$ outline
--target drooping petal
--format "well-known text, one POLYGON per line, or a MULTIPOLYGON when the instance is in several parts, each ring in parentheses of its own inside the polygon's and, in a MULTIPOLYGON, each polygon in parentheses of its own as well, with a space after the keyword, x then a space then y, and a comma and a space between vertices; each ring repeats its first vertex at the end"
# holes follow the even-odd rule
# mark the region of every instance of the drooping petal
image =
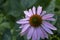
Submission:
POLYGON ((45 39, 46 38, 48 38, 48 35, 42 27, 41 28, 42 32, 43 31, 45 39))
POLYGON ((27 29, 28 30, 21 33, 20 31, 20 34, 21 36, 26 35, 27 35, 27 34, 29 30, 27 29))
POLYGON ((23 25, 22 25, 18 28, 23 28, 25 26, 23 25))
POLYGON ((18 21, 25 21, 29 20, 29 18, 25 18, 20 20, 18 21))
POLYGON ((29 16, 25 15, 25 18, 29 18, 29 16))
POLYGON ((33 5, 33 9, 32 7, 33 14, 36 14, 36 9, 33 5))
POLYGON ((58 29, 48 22, 44 21, 43 21, 43 25, 50 29, 55 30, 56 30, 58 29))
POLYGON ((47 18, 49 19, 44 19, 50 21, 55 21, 55 19, 53 18, 47 18))
POLYGON ((38 38, 37 39, 39 40, 40 38, 40 29, 38 27, 36 30, 38 38))
POLYGON ((32 36, 32 40, 37 40, 37 33, 35 29, 34 32, 32 36))
POLYGON ((33 13, 31 9, 30 10, 29 8, 29 13, 32 17, 33 13))
POLYGON ((32 15, 27 11, 24 11, 24 14, 29 17, 32 15))
POLYGON ((41 16, 44 16, 46 13, 46 11, 42 11, 41 16))
POLYGON ((40 36, 43 40, 44 38, 44 34, 42 30, 41 29, 40 27, 39 29, 40 36))
POLYGON ((22 29, 21 33, 25 32, 30 26, 29 24, 25 24, 23 29, 22 29))
POLYGON ((15 23, 22 24, 26 24, 30 22, 28 21, 18 21, 15 23))
POLYGON ((43 16, 42 19, 44 20, 50 18, 54 16, 54 14, 47 14, 43 16))
POLYGON ((42 26, 46 32, 50 33, 48 34, 53 34, 53 33, 50 29, 43 25, 42 26))
POLYGON ((38 6, 37 10, 37 14, 40 15, 42 11, 42 7, 40 6, 38 6))
POLYGON ((30 39, 31 38, 34 31, 34 29, 35 28, 31 27, 27 35, 27 39, 30 39))

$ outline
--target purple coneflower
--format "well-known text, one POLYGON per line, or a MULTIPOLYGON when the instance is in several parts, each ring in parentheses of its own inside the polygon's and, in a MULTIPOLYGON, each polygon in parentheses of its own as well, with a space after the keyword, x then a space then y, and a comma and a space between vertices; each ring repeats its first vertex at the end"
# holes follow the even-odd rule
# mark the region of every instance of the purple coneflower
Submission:
POLYGON ((31 39, 34 40, 39 40, 40 38, 45 39, 43 38, 48 38, 48 33, 51 34, 52 34, 54 33, 50 30, 57 30, 57 28, 56 28, 50 23, 46 21, 55 21, 55 19, 51 17, 55 16, 53 15, 55 14, 46 14, 46 11, 42 11, 42 7, 40 6, 38 6, 37 11, 35 7, 32 7, 34 8, 27 10, 29 11, 25 10, 27 11, 24 11, 25 17, 24 19, 20 19, 20 20, 16 22, 19 24, 21 24, 20 28, 22 28, 21 32, 20 33, 23 37, 23 35, 27 35, 27 40, 31 39))

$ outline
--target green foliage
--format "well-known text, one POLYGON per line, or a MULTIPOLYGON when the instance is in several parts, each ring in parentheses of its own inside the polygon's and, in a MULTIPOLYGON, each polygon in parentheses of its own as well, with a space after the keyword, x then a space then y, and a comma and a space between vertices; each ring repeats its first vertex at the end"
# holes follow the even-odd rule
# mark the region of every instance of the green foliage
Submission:
POLYGON ((8 26, 10 26, 9 22, 6 22, 6 18, 1 12, 0 17, 0 31, 3 32, 5 28, 11 28, 8 26))
POLYGON ((55 5, 56 0, 52 0, 48 6, 46 10, 48 14, 49 13, 54 13, 55 5))
POLYGON ((3 40, 11 40, 11 34, 9 29, 6 29, 6 30, 3 35, 3 40))
POLYGON ((35 3, 36 3, 37 0, 22 0, 20 1, 22 6, 22 7, 26 9, 30 7, 35 3))
MULTIPOLYGON (((26 38, 25 37, 21 37, 19 34, 20 30, 19 27, 20 26, 16 24, 16 22, 19 18, 20 19, 24 17, 24 13, 23 12, 24 10, 28 10, 28 9, 33 7, 34 6, 38 7, 39 5, 43 7, 43 10, 46 10, 48 14, 49 13, 53 13, 57 16, 55 16, 56 19, 57 20, 52 23, 55 24, 55 25, 58 29, 57 34, 56 33, 54 34, 58 35, 60 34, 59 30, 60 32, 60 0, 0 0, 0 40, 26 40, 26 38)), ((58 38, 59 37, 60 37, 59 35, 58 38)))

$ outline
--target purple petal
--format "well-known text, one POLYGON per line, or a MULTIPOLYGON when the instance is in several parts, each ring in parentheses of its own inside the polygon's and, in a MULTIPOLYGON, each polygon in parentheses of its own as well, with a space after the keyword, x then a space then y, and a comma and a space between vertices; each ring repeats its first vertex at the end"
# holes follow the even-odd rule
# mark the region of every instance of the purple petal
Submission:
POLYGON ((37 34, 36 30, 35 30, 32 36, 32 40, 37 40, 37 34))
POLYGON ((41 29, 38 28, 36 29, 38 38, 37 39, 39 40, 40 38, 40 31, 39 30, 41 29))
POLYGON ((25 24, 21 32, 22 33, 26 31, 30 26, 29 24, 25 24))
POLYGON ((21 19, 18 21, 26 21, 30 19, 28 18, 23 18, 25 19, 21 19))
POLYGON ((40 6, 38 6, 37 10, 37 14, 40 15, 42 11, 42 7, 40 6))
POLYGON ((54 14, 47 14, 43 16, 42 19, 44 20, 50 18, 54 16, 54 14))
POLYGON ((22 25, 18 28, 23 28, 25 26, 23 25, 22 25))
POLYGON ((25 15, 25 18, 29 18, 29 16, 25 15))
POLYGON ((34 29, 35 28, 31 27, 27 35, 27 37, 29 40, 32 36, 34 29))
POLYGON ((58 29, 48 22, 44 21, 43 21, 43 25, 47 27, 48 28, 53 29, 51 30, 56 30, 58 29))
POLYGON ((27 29, 28 30, 22 33, 19 34, 22 36, 27 34, 29 30, 27 29))
POLYGON ((29 15, 31 15, 32 17, 33 14, 31 9, 29 9, 29 15))
POLYGON ((42 16, 46 14, 46 11, 43 11, 41 15, 42 16))
POLYGON ((43 31, 45 38, 48 38, 48 35, 43 28, 40 29, 43 31))
POLYGON ((40 27, 39 29, 38 29, 40 34, 39 34, 42 39, 44 39, 44 34, 42 30, 41 29, 40 27))
POLYGON ((44 19, 50 21, 55 21, 55 19, 53 18, 47 18, 49 19, 44 19))
POLYGON ((36 9, 33 5, 33 9, 32 7, 33 14, 36 14, 36 9))
POLYGON ((24 32, 20 32, 20 35, 23 36, 24 34, 24 36, 28 34, 30 27, 25 31, 24 32))
POLYGON ((29 17, 32 15, 27 11, 23 11, 25 12, 23 13, 29 17))
POLYGON ((19 21, 21 20, 17 21, 16 23, 21 24, 26 24, 30 22, 28 21, 19 21))
POLYGON ((43 25, 42 26, 46 32, 50 33, 48 34, 53 34, 53 33, 50 29, 43 25))

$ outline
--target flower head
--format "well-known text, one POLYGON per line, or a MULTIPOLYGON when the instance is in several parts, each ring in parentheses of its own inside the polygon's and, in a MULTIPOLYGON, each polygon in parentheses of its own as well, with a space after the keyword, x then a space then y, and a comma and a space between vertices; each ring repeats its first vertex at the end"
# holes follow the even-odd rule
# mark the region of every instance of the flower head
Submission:
POLYGON ((40 6, 38 6, 37 11, 35 7, 32 7, 34 8, 27 10, 29 11, 25 10, 27 11, 24 11, 25 17, 24 19, 19 19, 21 20, 17 21, 17 23, 22 25, 19 27, 23 29, 21 31, 20 34, 23 35, 27 35, 27 39, 38 40, 41 38, 44 39, 44 38, 48 38, 48 33, 51 34, 52 34, 54 33, 50 30, 57 30, 57 28, 56 28, 50 23, 46 21, 55 21, 55 19, 51 17, 55 16, 53 15, 55 14, 46 14, 46 11, 42 11, 42 7, 40 6))

